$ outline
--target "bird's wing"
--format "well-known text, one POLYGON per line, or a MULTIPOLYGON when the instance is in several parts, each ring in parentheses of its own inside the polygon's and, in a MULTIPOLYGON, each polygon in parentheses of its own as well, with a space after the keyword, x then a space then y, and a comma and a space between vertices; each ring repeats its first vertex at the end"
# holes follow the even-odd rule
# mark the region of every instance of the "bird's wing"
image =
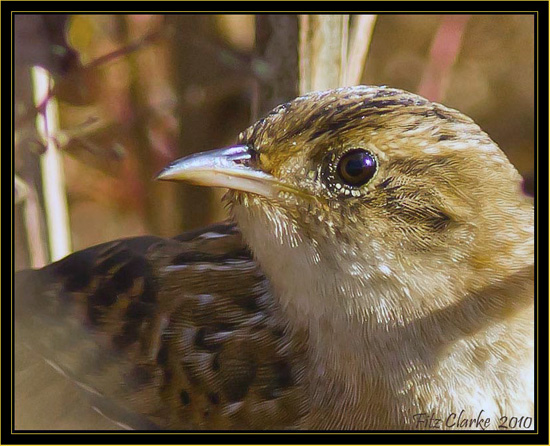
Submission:
MULTIPOLYGON (((211 227, 172 239, 144 237, 123 240, 86 249, 42 269, 22 271, 15 276, 15 354, 16 370, 25 369, 24 358, 42 358, 73 385, 85 391, 89 403, 113 422, 113 428, 154 429, 282 429, 296 427, 305 411, 305 390, 303 384, 303 358, 305 343, 301 335, 290 336, 278 314, 267 280, 243 243, 240 234, 233 225, 225 224, 211 227)), ((17 414, 18 393, 28 388, 16 375, 15 385, 17 414)), ((42 402, 38 393, 34 402, 28 394, 25 400, 35 408, 42 402)), ((84 424, 80 428, 95 428, 84 424)))

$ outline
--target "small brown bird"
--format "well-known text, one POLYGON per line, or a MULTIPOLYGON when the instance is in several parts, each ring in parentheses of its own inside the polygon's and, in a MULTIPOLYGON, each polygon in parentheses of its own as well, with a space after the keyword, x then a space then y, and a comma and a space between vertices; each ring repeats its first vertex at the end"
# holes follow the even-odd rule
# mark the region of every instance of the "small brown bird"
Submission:
POLYGON ((150 237, 123 240, 78 252, 41 270, 19 272, 16 285, 16 346, 29 345, 90 396, 95 406, 120 425, 144 429, 312 429, 375 430, 534 428, 534 371, 534 216, 532 202, 521 193, 521 177, 494 142, 470 119, 458 112, 398 89, 362 86, 312 93, 280 106, 241 134, 237 146, 182 158, 165 169, 158 178, 230 188, 225 198, 235 222, 217 225, 168 240, 150 237))

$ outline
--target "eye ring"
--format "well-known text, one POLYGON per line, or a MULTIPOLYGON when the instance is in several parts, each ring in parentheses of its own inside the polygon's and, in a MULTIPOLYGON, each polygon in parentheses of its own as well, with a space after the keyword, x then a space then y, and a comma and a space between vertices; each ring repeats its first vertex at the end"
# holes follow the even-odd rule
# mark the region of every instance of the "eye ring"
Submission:
POLYGON ((348 186, 356 188, 364 185, 372 179, 377 171, 378 165, 376 157, 370 152, 364 149, 358 148, 347 151, 340 159, 336 167, 336 173, 340 179, 342 181, 348 186))

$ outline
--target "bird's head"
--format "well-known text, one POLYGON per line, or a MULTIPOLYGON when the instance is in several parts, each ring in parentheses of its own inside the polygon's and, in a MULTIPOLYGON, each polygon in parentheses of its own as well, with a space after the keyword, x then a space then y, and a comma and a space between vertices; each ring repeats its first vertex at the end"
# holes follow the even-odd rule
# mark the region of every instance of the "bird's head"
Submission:
MULTIPOLYGON (((308 283, 306 271, 321 267, 324 277, 341 277, 340 273, 359 278, 367 285, 369 277, 380 281, 393 276, 401 284, 422 287, 439 275, 456 282, 481 281, 497 272, 508 273, 524 241, 532 237, 532 207, 521 194, 521 177, 494 142, 470 119, 459 112, 398 89, 360 86, 312 93, 278 107, 241 134, 237 146, 190 156, 174 162, 160 174, 160 179, 181 180, 202 185, 227 187, 231 190, 226 197, 244 235, 261 264, 275 277, 281 271, 293 270, 297 279, 308 283)), ((532 255, 532 246, 521 253, 523 258, 532 255)), ((337 279, 330 287, 342 286, 342 281, 337 279)))

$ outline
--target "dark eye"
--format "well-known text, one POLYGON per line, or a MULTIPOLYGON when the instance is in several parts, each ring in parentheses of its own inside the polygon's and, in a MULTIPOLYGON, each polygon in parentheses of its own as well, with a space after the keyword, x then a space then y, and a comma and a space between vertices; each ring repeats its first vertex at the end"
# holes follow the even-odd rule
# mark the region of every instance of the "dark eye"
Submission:
POLYGON ((365 184, 373 178, 377 168, 377 163, 375 157, 368 151, 361 149, 354 149, 344 154, 338 163, 337 172, 342 181, 348 185, 357 187, 365 184))

